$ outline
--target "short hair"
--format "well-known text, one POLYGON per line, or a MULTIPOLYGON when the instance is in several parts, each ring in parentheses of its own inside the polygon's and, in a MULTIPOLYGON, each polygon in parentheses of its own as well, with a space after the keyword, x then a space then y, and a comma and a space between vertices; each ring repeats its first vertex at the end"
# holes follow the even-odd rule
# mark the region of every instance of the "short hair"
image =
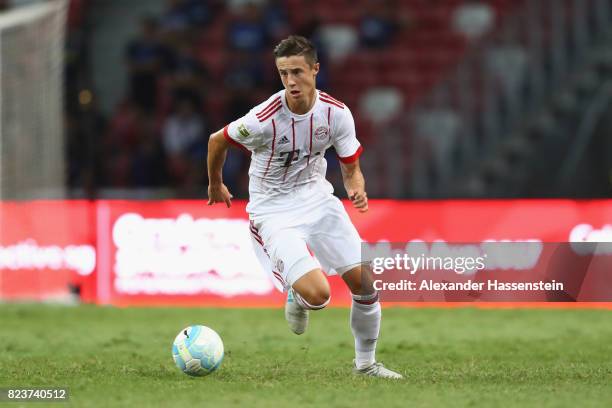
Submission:
POLYGON ((291 35, 284 39, 275 47, 273 52, 275 59, 282 57, 299 56, 303 56, 308 64, 312 66, 318 62, 317 50, 314 44, 305 37, 297 35, 291 35))

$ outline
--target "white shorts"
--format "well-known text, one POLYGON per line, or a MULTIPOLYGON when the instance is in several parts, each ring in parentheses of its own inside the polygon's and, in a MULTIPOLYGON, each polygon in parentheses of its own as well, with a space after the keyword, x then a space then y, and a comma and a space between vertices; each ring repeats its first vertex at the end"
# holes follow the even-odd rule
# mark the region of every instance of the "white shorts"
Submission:
POLYGON ((275 285, 281 291, 287 290, 301 277, 314 269, 320 268, 329 275, 341 274, 361 264, 361 239, 339 199, 330 194, 322 200, 306 204, 286 212, 258 217, 251 217, 250 226, 252 240, 256 254, 265 271, 270 274, 275 285))

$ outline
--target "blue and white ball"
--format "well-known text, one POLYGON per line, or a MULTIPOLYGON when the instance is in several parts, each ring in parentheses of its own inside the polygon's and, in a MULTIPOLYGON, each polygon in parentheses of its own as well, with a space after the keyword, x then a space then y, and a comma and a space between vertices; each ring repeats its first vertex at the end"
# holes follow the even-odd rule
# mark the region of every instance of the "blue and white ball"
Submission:
POLYGON ((213 330, 205 326, 199 325, 193 325, 182 330, 176 337, 173 344, 172 351, 173 357, 176 364, 184 373, 193 376, 205 376, 215 371, 220 365, 224 356, 224 348, 223 343, 219 335, 213 330))

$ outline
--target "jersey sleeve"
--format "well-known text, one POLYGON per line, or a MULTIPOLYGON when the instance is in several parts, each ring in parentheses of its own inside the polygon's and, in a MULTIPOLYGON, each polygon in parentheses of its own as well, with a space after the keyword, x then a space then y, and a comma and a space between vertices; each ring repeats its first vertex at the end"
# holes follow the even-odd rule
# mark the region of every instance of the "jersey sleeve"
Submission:
POLYGON ((228 124, 223 130, 224 136, 230 143, 240 148, 250 151, 254 151, 262 145, 263 136, 260 124, 253 110, 252 110, 244 116, 228 124))
POLYGON ((335 126, 333 126, 333 133, 332 142, 340 161, 344 163, 352 163, 356 161, 362 153, 363 149, 356 136, 354 120, 350 110, 345 106, 343 110, 338 110, 336 115, 335 126))

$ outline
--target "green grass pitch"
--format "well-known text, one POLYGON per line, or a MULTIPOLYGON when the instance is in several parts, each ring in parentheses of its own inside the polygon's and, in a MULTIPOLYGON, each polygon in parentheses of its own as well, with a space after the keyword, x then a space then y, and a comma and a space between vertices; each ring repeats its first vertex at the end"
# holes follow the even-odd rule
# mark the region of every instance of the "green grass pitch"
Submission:
POLYGON ((541 407, 612 406, 612 335, 611 312, 602 310, 537 310, 429 309, 388 308, 383 310, 383 324, 377 358, 408 377, 403 381, 389 381, 352 376, 353 340, 348 325, 348 309, 330 309, 312 314, 310 326, 305 336, 294 336, 287 327, 281 309, 210 309, 110 308, 87 306, 0 305, 0 386, 66 386, 70 388, 70 402, 49 404, 15 403, 0 404, 8 406, 145 407, 352 407, 437 407, 462 406, 541 407), (179 372, 171 359, 171 343, 180 329, 194 323, 207 325, 219 332, 225 342, 226 356, 220 370, 205 378, 191 378, 179 372))

